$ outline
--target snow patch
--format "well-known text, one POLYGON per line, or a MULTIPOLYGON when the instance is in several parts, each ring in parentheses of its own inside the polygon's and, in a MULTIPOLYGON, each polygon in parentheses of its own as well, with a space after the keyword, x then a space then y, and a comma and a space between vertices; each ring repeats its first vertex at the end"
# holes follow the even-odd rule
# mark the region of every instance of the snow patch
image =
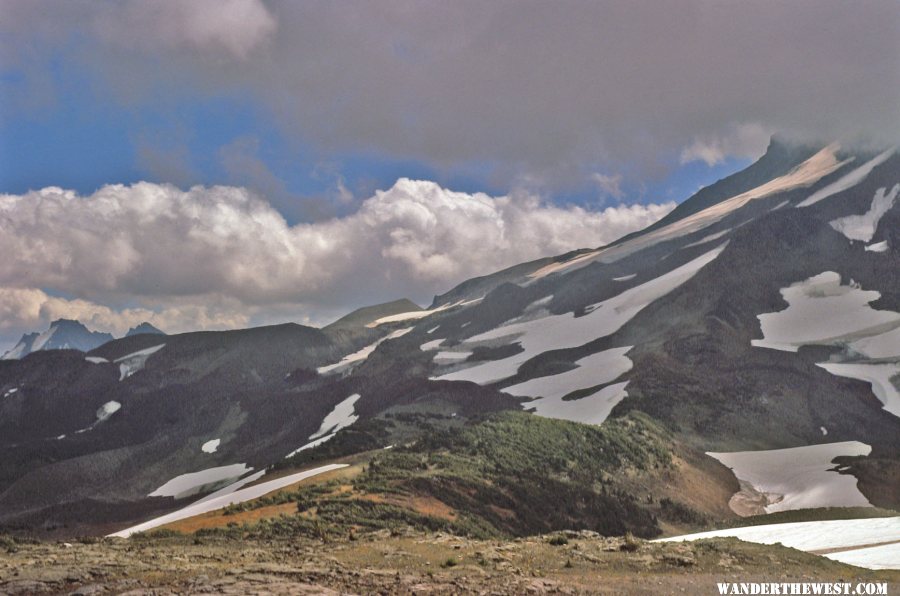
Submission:
MULTIPOLYGON (((872 451, 870 446, 857 441, 843 442, 774 450, 721 453, 707 453, 732 470, 737 478, 750 484, 756 492, 764 496, 767 504, 763 507, 766 513, 806 508, 829 507, 870 507, 870 503, 858 489, 856 477, 837 473, 832 462, 836 457, 867 455, 872 451)), ((730 503, 736 512, 746 514, 736 508, 736 499, 741 500, 742 493, 737 493, 730 503)))
POLYGON ((609 385, 585 397, 571 401, 564 401, 560 398, 543 398, 523 404, 523 408, 533 411, 536 415, 548 418, 568 420, 587 424, 600 425, 606 420, 614 407, 628 395, 625 389, 628 381, 609 385))
POLYGON ((88 356, 84 358, 87 362, 95 364, 109 363, 110 362, 106 358, 93 356, 88 356))
POLYGON ((420 347, 420 351, 429 351, 437 349, 446 339, 437 339, 422 344, 420 347))
POLYGON ((135 352, 114 360, 115 363, 119 364, 120 374, 120 382, 130 376, 143 369, 149 357, 163 348, 167 344, 161 344, 156 346, 151 347, 135 352))
POLYGON ((97 421, 95 424, 105 421, 116 412, 121 409, 121 404, 116 401, 109 401, 99 408, 96 413, 97 421))
POLYGON ((438 325, 426 331, 427 334, 431 334, 440 328, 440 325, 438 325))
POLYGON ((351 425, 358 420, 358 415, 355 414, 354 405, 360 398, 360 394, 353 394, 336 405, 332 411, 324 418, 318 431, 309 436, 310 440, 318 438, 328 434, 333 434, 342 429, 351 425))
POLYGON ((212 489, 234 481, 254 469, 243 463, 211 468, 195 472, 180 475, 170 480, 152 492, 147 496, 172 497, 179 499, 212 489))
POLYGON ((412 331, 413 327, 407 327, 393 332, 371 344, 366 346, 355 352, 345 356, 336 363, 316 368, 319 374, 326 374, 342 372, 354 365, 367 359, 375 350, 380 344, 386 341, 400 337, 412 331))
POLYGON ((752 346, 795 352, 803 345, 832 345, 859 337, 871 335, 900 325, 900 314, 872 309, 868 304, 881 296, 878 291, 864 291, 856 285, 840 285, 840 275, 834 272, 825 272, 780 290, 782 295, 789 305, 786 310, 758 315, 764 338, 751 340, 752 346))
MULTIPOLYGON (((587 356, 575 362, 577 368, 559 374, 544 376, 502 389, 504 393, 520 397, 541 397, 546 399, 559 401, 566 395, 576 390, 602 385, 613 381, 632 368, 633 362, 624 355, 634 347, 627 346, 607 350, 587 356)), ((528 402, 525 407, 530 407, 538 402, 528 402)))
MULTIPOLYGON (((347 464, 330 464, 258 484, 247 488, 235 489, 233 485, 177 511, 128 528, 109 536, 126 538, 135 533, 144 531, 205 513, 222 509, 230 505, 248 501, 314 476, 341 468, 347 467, 347 464)), ((237 485, 257 480, 263 475, 265 471, 261 471, 234 484, 237 485)))
POLYGON ((12 396, 14 394, 19 391, 19 388, 11 388, 4 393, 4 398, 12 396))
POLYGON ((886 193, 886 188, 879 189, 874 196, 869 210, 861 215, 852 215, 834 220, 830 222, 831 226, 850 240, 857 240, 869 243, 875 234, 879 221, 893 206, 895 200, 900 192, 900 184, 895 184, 889 193, 886 193))
POLYGON ((731 232, 733 228, 729 228, 719 232, 706 236, 697 241, 691 243, 684 246, 683 248, 689 248, 701 245, 721 238, 731 232))
POLYGON ((462 362, 469 358, 473 352, 469 351, 462 351, 458 352, 452 351, 440 351, 434 356, 433 361, 436 364, 448 364, 462 362))
POLYGON ((885 240, 880 242, 867 245, 865 248, 866 251, 871 252, 882 253, 887 251, 889 247, 888 243, 889 242, 885 240))
POLYGON ((621 282, 630 280, 631 279, 635 278, 637 274, 633 273, 634 274, 631 274, 619 277, 612 278, 613 281, 621 282))
POLYGON ((204 443, 201 447, 201 451, 205 453, 215 453, 217 450, 221 442, 221 439, 216 439, 210 440, 204 443))
POLYGON ((484 342, 505 344, 518 343, 525 350, 507 358, 482 363, 433 378, 433 380, 462 380, 485 384, 504 379, 514 375, 522 364, 533 357, 546 351, 580 346, 596 339, 616 332, 646 306, 670 292, 690 279, 703 267, 714 260, 725 249, 723 245, 659 277, 629 289, 614 297, 586 308, 587 314, 576 318, 573 313, 553 315, 505 325, 467 339, 465 344, 484 342))
POLYGON ((895 152, 896 148, 891 148, 850 172, 835 182, 828 185, 812 194, 806 199, 797 205, 798 208, 808 207, 835 194, 846 190, 862 182, 871 172, 876 167, 885 161, 895 152))

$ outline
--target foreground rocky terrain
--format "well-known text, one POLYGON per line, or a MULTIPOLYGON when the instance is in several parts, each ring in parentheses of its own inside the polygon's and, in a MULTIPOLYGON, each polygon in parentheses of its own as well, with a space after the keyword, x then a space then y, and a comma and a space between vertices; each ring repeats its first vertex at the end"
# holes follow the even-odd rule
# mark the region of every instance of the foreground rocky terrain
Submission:
POLYGON ((26 543, 7 539, 0 553, 0 594, 446 594, 607 594, 662 593, 715 594, 717 582, 813 581, 888 582, 888 594, 900 586, 900 571, 868 571, 779 546, 762 546, 724 538, 688 543, 652 543, 629 538, 605 538, 591 532, 568 532, 509 541, 471 540, 441 533, 393 532, 384 531, 326 543, 314 539, 264 540, 185 536, 162 533, 125 540, 114 539, 26 543))

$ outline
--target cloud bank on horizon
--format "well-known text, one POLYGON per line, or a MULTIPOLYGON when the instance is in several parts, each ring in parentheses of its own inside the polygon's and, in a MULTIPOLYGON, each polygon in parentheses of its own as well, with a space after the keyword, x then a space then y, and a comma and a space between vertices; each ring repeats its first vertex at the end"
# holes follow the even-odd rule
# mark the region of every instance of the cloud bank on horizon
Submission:
POLYGON ((120 331, 145 317, 166 330, 231 327, 294 318, 321 322, 351 307, 405 295, 421 301, 463 279, 528 259, 601 244, 653 222, 698 186, 761 154, 771 133, 809 142, 839 140, 879 147, 900 141, 900 12, 890 0, 798 0, 790 2, 607 0, 549 3, 538 0, 431 2, 412 1, 142 0, 0 0, 0 194, 0 255, 0 340, 59 316, 77 316, 103 330, 120 331), (439 186, 394 180, 403 177, 435 179, 439 186))
POLYGON ((168 331, 241 327, 273 320, 302 320, 322 323, 358 305, 407 295, 422 302, 460 281, 527 260, 562 253, 577 247, 600 245, 648 225, 674 209, 675 203, 619 206, 592 212, 577 206, 560 207, 523 193, 498 197, 449 191, 432 182, 401 179, 389 190, 376 192, 354 214, 321 222, 290 225, 265 199, 243 188, 220 186, 179 190, 176 186, 147 183, 105 186, 89 197, 52 187, 21 195, 0 195, 0 253, 11 257, 0 261, 0 333, 11 337, 22 330, 38 328, 59 317, 76 318, 95 329, 120 333, 145 320, 168 331), (51 296, 41 288, 52 288, 62 296, 51 296))

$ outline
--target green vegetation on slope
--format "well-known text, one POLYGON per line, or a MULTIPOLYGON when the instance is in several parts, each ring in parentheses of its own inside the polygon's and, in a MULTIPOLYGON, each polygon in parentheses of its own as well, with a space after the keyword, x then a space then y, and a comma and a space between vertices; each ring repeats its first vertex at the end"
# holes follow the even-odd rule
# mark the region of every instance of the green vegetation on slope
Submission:
POLYGON ((250 509, 296 501, 297 514, 260 521, 251 526, 233 527, 231 531, 265 536, 299 534, 325 537, 383 528, 399 530, 408 526, 424 530, 439 530, 479 537, 521 536, 570 529, 592 530, 607 535, 624 535, 627 531, 644 538, 660 535, 657 516, 673 509, 642 493, 638 498, 631 489, 631 480, 658 475, 673 466, 666 432, 640 412, 609 421, 601 427, 548 419, 521 412, 501 412, 459 428, 433 429, 411 444, 376 453, 358 476, 343 485, 339 482, 306 487, 226 509, 226 516, 250 509))

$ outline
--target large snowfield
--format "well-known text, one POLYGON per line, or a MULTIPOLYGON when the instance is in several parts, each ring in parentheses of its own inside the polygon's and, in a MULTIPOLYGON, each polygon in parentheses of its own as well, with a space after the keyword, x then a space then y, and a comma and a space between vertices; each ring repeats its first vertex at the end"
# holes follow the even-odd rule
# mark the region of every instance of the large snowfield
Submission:
POLYGON ((820 553, 831 559, 871 569, 900 569, 900 524, 900 517, 819 521, 763 525, 712 531, 666 538, 660 541, 681 541, 720 537, 735 537, 745 541, 763 544, 780 544, 807 552, 820 553))
POLYGON ((521 365, 535 356, 547 351, 580 346, 616 332, 646 306, 675 289, 690 279, 703 267, 714 260, 724 249, 724 244, 659 277, 625 291, 614 297, 586 308, 587 314, 577 318, 573 313, 546 316, 521 322, 514 322, 467 339, 463 345, 472 346, 480 343, 501 345, 519 343, 524 350, 507 358, 482 363, 435 377, 435 380, 471 381, 482 385, 507 378, 516 374, 521 365))
POLYGON ((720 453, 707 453, 731 469, 737 478, 750 484, 756 491, 766 496, 765 512, 770 513, 795 509, 846 506, 872 506, 857 488, 857 480, 854 476, 837 472, 832 460, 839 456, 852 456, 867 455, 872 451, 870 446, 857 441, 842 442, 773 450, 720 453))

